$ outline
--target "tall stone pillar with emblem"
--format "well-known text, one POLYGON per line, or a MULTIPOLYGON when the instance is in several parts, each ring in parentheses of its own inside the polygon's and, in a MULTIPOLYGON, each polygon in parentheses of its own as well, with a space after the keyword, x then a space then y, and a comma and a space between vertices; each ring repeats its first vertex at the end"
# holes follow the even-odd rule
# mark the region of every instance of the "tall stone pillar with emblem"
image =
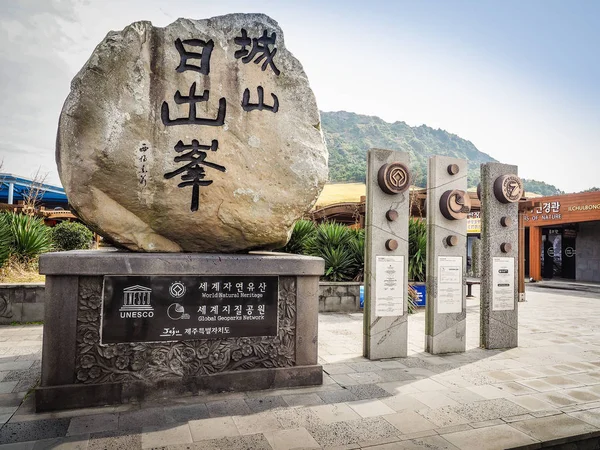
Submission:
POLYGON ((365 295, 363 345, 364 356, 372 360, 407 356, 407 292, 408 252, 408 220, 410 208, 409 188, 411 179, 408 167, 409 155, 405 152, 377 149, 370 149, 367 156, 367 183, 365 261, 365 295))
POLYGON ((466 264, 466 255, 467 217, 470 211, 471 203, 467 191, 467 160, 439 156, 435 156, 429 159, 428 171, 427 228, 428 232, 427 249, 427 284, 428 300, 426 306, 426 335, 425 350, 430 353, 437 354, 456 352, 464 352, 466 347, 466 301, 464 288, 466 264))
POLYGON ((481 183, 480 194, 482 217, 482 240, 481 304, 480 346, 487 349, 512 348, 518 346, 518 295, 517 291, 518 271, 518 203, 523 193, 523 184, 518 174, 518 166, 496 163, 481 164, 481 183))

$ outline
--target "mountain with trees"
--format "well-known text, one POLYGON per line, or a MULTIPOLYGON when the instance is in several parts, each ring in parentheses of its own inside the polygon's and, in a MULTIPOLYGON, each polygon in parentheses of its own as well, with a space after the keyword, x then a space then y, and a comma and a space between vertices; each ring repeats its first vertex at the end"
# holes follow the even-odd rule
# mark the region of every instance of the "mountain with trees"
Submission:
MULTIPOLYGON (((410 154, 411 168, 414 177, 413 184, 426 187, 427 161, 430 156, 439 155, 454 157, 468 160, 468 187, 478 185, 481 163, 497 161, 489 155, 478 150, 473 143, 444 130, 431 128, 425 125, 412 127, 401 121, 389 123, 376 116, 368 116, 342 111, 337 112, 321 112, 322 128, 329 151, 330 182, 364 182, 366 177, 366 151, 371 148, 380 148, 405 151, 410 154)), ((563 193, 554 186, 534 180, 524 180, 525 190, 544 195, 553 195, 563 193)))

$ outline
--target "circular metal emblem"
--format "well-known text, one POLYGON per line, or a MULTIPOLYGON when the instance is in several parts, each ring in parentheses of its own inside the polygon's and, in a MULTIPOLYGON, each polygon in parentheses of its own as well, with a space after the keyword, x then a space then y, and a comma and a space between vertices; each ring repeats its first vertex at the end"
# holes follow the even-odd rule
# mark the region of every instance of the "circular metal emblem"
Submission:
POLYGON ((461 190, 447 190, 440 198, 440 210, 443 216, 449 220, 460 220, 466 218, 471 209, 471 202, 470 198, 466 192, 461 190))
POLYGON ((393 162, 382 166, 379 170, 377 179, 379 187, 386 193, 392 195, 401 193, 405 191, 409 188, 411 179, 409 170, 406 165, 398 162, 393 162))
POLYGON ((567 247, 565 250, 565 256, 569 257, 569 258, 574 256, 575 254, 575 250, 571 247, 567 247))
POLYGON ((170 295, 175 298, 180 298, 185 294, 186 288, 184 284, 180 282, 175 282, 170 285, 169 291, 170 295))
POLYGON ((524 191, 522 180, 517 175, 511 174, 507 174, 497 178, 494 183, 494 194, 500 203, 513 203, 519 201, 524 191))

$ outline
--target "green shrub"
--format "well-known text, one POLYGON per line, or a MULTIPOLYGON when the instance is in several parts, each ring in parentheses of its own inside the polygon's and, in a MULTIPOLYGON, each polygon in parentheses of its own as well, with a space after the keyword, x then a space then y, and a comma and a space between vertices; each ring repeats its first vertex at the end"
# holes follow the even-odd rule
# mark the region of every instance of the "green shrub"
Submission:
POLYGON ((426 258, 427 236, 427 227, 426 222, 421 219, 413 217, 409 217, 409 262, 408 273, 409 279, 419 282, 425 281, 426 275, 426 258))
POLYGON ((302 254, 304 253, 307 240, 315 233, 315 226, 313 222, 308 220, 299 220, 294 225, 291 237, 286 246, 279 250, 287 253, 298 254, 302 254))
POLYGON ((52 228, 52 238, 55 245, 56 249, 64 251, 82 249, 89 249, 91 245, 93 237, 93 233, 83 224, 75 222, 67 222, 65 221, 52 228))
POLYGON ((22 214, 8 213, 4 213, 2 219, 8 227, 10 235, 8 247, 10 254, 15 256, 18 260, 29 260, 34 258, 45 252, 52 250, 52 244, 51 229, 44 224, 43 220, 35 217, 22 214))

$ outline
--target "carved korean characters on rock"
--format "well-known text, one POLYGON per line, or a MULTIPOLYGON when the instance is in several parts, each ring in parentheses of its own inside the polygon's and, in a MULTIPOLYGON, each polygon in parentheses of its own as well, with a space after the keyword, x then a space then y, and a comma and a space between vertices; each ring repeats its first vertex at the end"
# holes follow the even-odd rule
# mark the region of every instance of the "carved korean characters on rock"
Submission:
POLYGON ((165 28, 155 28, 148 22, 138 22, 107 36, 75 79, 61 116, 57 141, 57 160, 60 176, 70 201, 83 220, 114 242, 136 251, 191 251, 224 252, 276 248, 285 245, 293 223, 314 204, 327 178, 327 152, 320 127, 318 108, 302 67, 286 48, 281 30, 275 21, 262 14, 233 14, 204 20, 180 19, 165 28))

